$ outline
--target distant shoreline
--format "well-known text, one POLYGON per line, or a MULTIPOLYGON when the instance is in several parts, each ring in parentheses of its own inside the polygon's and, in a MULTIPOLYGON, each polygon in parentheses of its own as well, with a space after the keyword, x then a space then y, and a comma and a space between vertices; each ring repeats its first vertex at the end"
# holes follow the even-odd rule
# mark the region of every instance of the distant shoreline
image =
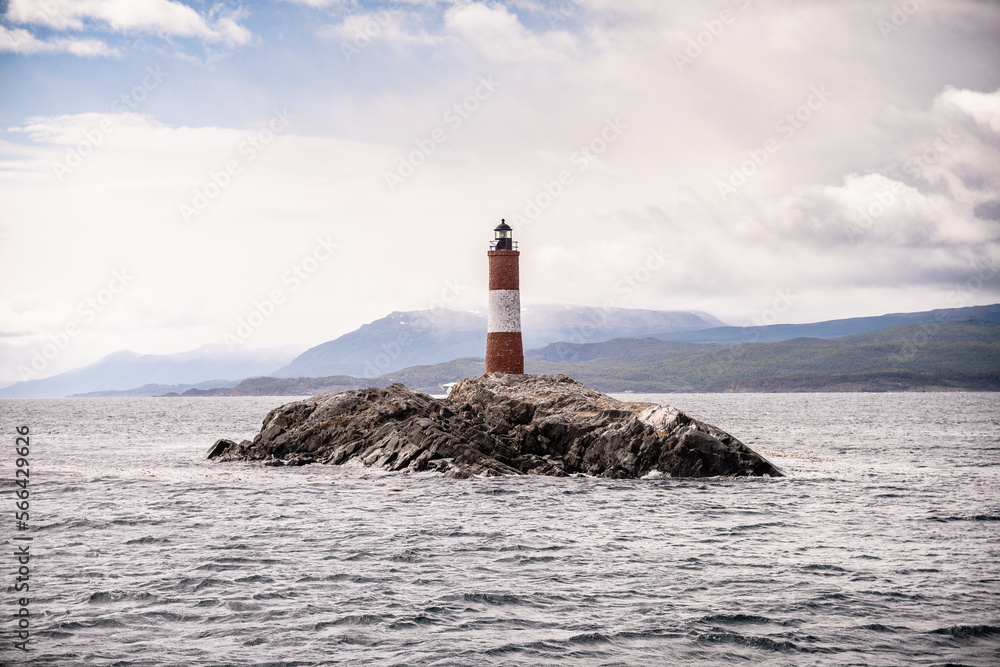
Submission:
MULTIPOLYGON (((614 394, 649 394, 792 393, 919 393, 1000 392, 1000 378, 993 376, 966 376, 947 379, 913 373, 886 374, 872 373, 868 374, 814 374, 777 377, 748 378, 741 383, 725 387, 703 388, 689 388, 669 387, 655 383, 645 384, 632 382, 627 388, 622 381, 603 381, 592 378, 587 379, 599 391, 614 394)), ((177 398, 266 396, 281 397, 310 396, 371 387, 385 387, 393 383, 380 380, 366 381, 355 377, 356 382, 345 382, 341 375, 334 378, 251 378, 231 388, 200 389, 154 394, 136 393, 136 390, 92 392, 67 396, 67 398, 177 398)), ((440 387, 432 385, 416 386, 402 382, 424 393, 439 395, 443 393, 440 387)))

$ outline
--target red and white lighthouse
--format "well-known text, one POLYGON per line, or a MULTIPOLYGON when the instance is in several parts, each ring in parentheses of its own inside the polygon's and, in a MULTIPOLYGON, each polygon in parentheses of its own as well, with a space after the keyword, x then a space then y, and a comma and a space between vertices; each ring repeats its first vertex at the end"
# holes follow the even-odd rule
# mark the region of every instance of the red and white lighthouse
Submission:
POLYGON ((512 228, 503 221, 495 229, 495 239, 489 252, 489 301, 487 346, 485 364, 487 374, 497 372, 512 374, 524 374, 524 361, 521 330, 519 282, 519 252, 512 237, 512 228))

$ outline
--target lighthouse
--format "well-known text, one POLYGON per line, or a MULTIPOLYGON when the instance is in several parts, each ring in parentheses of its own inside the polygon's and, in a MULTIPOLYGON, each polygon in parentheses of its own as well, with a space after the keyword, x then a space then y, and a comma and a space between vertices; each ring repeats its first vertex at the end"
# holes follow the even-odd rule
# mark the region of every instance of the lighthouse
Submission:
POLYGON ((487 346, 485 364, 487 374, 497 372, 512 374, 524 374, 524 364, 520 316, 519 273, 519 252, 512 236, 512 228, 503 220, 495 229, 495 238, 488 253, 489 261, 489 298, 487 346))

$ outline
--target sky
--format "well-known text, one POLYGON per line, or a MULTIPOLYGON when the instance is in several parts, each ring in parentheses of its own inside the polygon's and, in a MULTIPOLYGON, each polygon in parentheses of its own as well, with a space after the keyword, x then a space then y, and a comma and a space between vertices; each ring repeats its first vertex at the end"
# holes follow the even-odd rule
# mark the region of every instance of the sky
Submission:
POLYGON ((442 307, 486 310, 488 245, 501 218, 510 223, 521 250, 522 302, 704 311, 735 325, 803 322, 1000 302, 1000 3, 968 0, 663 2, 654 0, 510 0, 506 2, 294 0, 216 3, 167 0, 0 0, 0 382, 47 377, 123 349, 164 355, 218 343, 233 349, 317 345, 397 310, 442 307))

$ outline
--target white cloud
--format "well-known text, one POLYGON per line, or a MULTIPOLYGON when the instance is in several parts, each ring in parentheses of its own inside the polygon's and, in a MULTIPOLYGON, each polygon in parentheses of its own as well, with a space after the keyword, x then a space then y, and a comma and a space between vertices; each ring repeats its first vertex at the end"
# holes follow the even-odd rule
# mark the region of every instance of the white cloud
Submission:
POLYGON ((317 8, 334 6, 339 4, 343 4, 344 0, 283 0, 281 1, 297 4, 301 4, 317 8))
POLYGON ((350 14, 340 23, 322 27, 318 32, 324 38, 339 40, 342 52, 350 60, 353 56, 374 43, 383 41, 395 47, 418 45, 428 46, 440 43, 441 39, 415 27, 416 17, 408 12, 397 8, 373 12, 350 14))
POLYGON ((203 16, 187 5, 170 0, 10 0, 6 16, 9 21, 23 25, 35 25, 63 31, 80 31, 95 27, 120 32, 143 32, 164 36, 191 37, 210 42, 220 42, 232 46, 245 45, 251 41, 252 35, 248 29, 238 24, 241 13, 212 10, 208 16, 203 16))
MULTIPOLYGON (((478 2, 456 3, 444 10, 441 18, 444 30, 427 31, 426 25, 437 23, 436 7, 429 12, 417 1, 406 6, 398 4, 376 11, 350 13, 338 23, 322 28, 319 33, 326 37, 338 38, 355 49, 363 49, 376 42, 384 42, 394 47, 431 46, 446 50, 462 60, 480 56, 491 62, 527 64, 550 63, 566 63, 578 50, 577 39, 568 31, 551 29, 538 32, 527 29, 518 15, 504 6, 478 2)), ((528 7, 525 11, 536 11, 536 7, 528 7)))
POLYGON ((488 5, 484 3, 457 4, 445 12, 444 19, 446 27, 461 39, 464 47, 479 50, 488 60, 530 63, 558 61, 565 62, 572 56, 576 48, 576 40, 570 33, 561 31, 531 32, 521 23, 518 16, 501 5, 488 5))
POLYGON ((972 117, 981 125, 986 127, 996 134, 1000 134, 1000 90, 990 93, 961 89, 949 88, 939 96, 938 101, 946 105, 951 105, 972 117))
POLYGON ((81 40, 60 38, 49 40, 38 39, 27 30, 19 28, 9 29, 0 24, 0 52, 9 52, 29 55, 45 53, 68 53, 79 56, 86 57, 111 56, 116 55, 116 51, 100 40, 92 39, 85 39, 81 40))

